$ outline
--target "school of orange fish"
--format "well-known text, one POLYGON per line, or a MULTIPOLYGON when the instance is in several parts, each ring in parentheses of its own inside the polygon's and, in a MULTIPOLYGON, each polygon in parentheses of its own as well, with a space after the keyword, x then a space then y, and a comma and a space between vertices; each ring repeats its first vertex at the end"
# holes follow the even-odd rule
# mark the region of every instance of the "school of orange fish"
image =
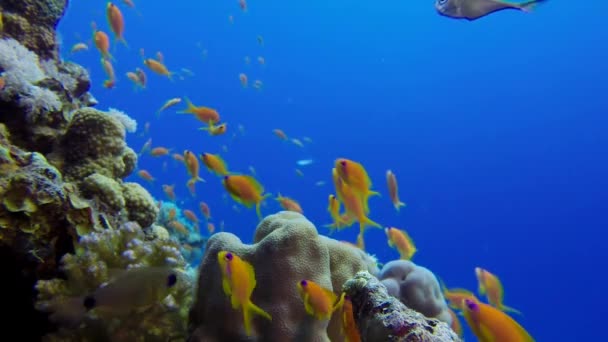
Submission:
MULTIPOLYGON (((479 294, 486 296, 488 304, 482 302, 470 291, 463 289, 448 289, 442 284, 444 295, 451 309, 461 312, 472 331, 480 341, 533 341, 532 336, 505 312, 519 312, 503 304, 504 291, 499 278, 487 270, 477 267, 475 271, 479 286, 479 294)), ((337 158, 331 172, 335 193, 329 195, 327 210, 333 222, 325 226, 333 230, 342 230, 358 222, 359 232, 355 247, 365 249, 364 232, 367 227, 383 227, 369 218, 368 198, 380 194, 372 189, 372 183, 363 165, 350 159, 337 158)), ((138 154, 156 157, 170 156, 184 166, 190 177, 186 185, 190 193, 195 196, 197 183, 206 181, 200 177, 200 160, 208 171, 220 177, 227 194, 236 202, 249 208, 255 207, 258 218, 262 219, 261 206, 264 200, 269 197, 264 188, 254 176, 229 171, 227 164, 219 154, 204 153, 197 155, 188 149, 180 153, 173 153, 166 147, 152 147, 152 140, 148 139, 138 154)), ((251 322, 253 314, 272 320, 268 313, 251 302, 250 298, 255 286, 255 272, 252 266, 230 251, 221 251, 217 256, 223 279, 225 293, 243 314, 245 332, 252 335, 251 322)), ((317 319, 328 320, 337 309, 341 311, 345 340, 351 342, 360 340, 353 316, 352 302, 343 293, 339 296, 309 280, 302 280, 295 285, 302 298, 306 311, 317 319)), ((171 98, 166 101, 156 114, 160 113, 184 102, 187 107, 177 113, 189 114, 207 126, 202 128, 211 136, 224 135, 229 128, 215 109, 195 104, 187 98, 171 98)), ((107 77, 102 85, 110 90, 116 86, 116 77, 113 66, 114 58, 110 53, 111 41, 108 34, 93 23, 93 42, 101 57, 101 63, 107 77)), ((385 231, 389 245, 399 252, 401 259, 410 260, 416 252, 415 244, 406 231, 388 226, 385 231)), ((109 1, 106 7, 107 20, 115 41, 127 45, 124 35, 125 21, 121 8, 109 1)), ((171 79, 175 74, 165 66, 162 52, 157 52, 155 58, 145 57, 144 49, 140 49, 140 55, 146 68, 153 73, 171 79)), ((399 199, 397 177, 390 169, 385 173, 390 200, 397 211, 406 205, 399 199)), ((141 67, 126 73, 127 78, 138 88, 145 88, 148 81, 146 73, 141 67)), ((276 199, 283 209, 303 213, 300 204, 294 199, 278 194, 276 199)), ((190 231, 176 219, 176 208, 171 208, 168 227, 186 236, 190 231)), ((200 201, 200 210, 206 219, 208 234, 213 234, 216 228, 210 220, 211 215, 209 204, 200 201)), ((286 133, 279 128, 272 131, 279 139, 289 141, 298 146, 304 146, 300 139, 289 139, 286 133)), ((163 184, 162 188, 169 201, 176 201, 175 185, 163 184)), ((198 228, 200 220, 193 210, 185 209, 182 214, 198 228)), ((452 328, 462 337, 462 328, 457 314, 450 309, 453 319, 452 328)), ((139 169, 138 176, 147 181, 156 180, 148 170, 139 169)), ((71 53, 88 50, 87 44, 80 42, 71 47, 71 53)), ((249 86, 247 75, 241 73, 238 78, 243 87, 249 86)), ((247 0, 239 0, 238 5, 242 11, 248 11, 247 0)), ((123 5, 136 11, 132 0, 122 0, 123 5)), ((258 89, 262 88, 262 82, 257 79, 252 85, 258 89)), ((262 36, 256 36, 259 45, 265 44, 262 36)), ((265 57, 258 57, 258 63, 265 64, 265 57)), ((227 19, 234 25, 234 16, 230 15, 227 19)), ((144 134, 148 132, 150 124, 146 122, 144 134)))

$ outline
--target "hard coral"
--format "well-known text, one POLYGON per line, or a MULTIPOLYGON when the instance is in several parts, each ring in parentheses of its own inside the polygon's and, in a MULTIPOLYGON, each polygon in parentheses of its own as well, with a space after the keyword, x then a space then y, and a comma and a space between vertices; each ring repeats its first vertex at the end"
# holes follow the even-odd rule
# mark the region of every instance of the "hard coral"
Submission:
POLYGON ((435 276, 431 271, 426 268, 417 265, 410 261, 404 260, 395 260, 385 264, 378 277, 387 288, 389 294, 399 299, 408 307, 421 313, 427 317, 433 317, 450 324, 452 320, 447 305, 435 276))
POLYGON ((66 179, 80 180, 96 172, 105 176, 116 179, 125 177, 131 173, 135 166, 135 153, 125 144, 125 128, 115 117, 91 108, 82 108, 74 113, 73 117, 61 142, 64 159, 63 164, 66 179))
POLYGON ((340 321, 338 317, 334 317, 328 329, 328 322, 319 320, 307 314, 297 290, 297 283, 303 279, 311 280, 339 294, 343 283, 358 271, 371 269, 368 257, 356 248, 319 236, 314 225, 303 216, 295 212, 281 212, 265 218, 257 227, 253 245, 244 245, 237 236, 227 233, 218 233, 210 237, 206 246, 205 255, 199 270, 198 290, 195 303, 191 311, 189 327, 191 341, 240 341, 249 340, 272 341, 327 341, 340 339, 340 321), (220 250, 229 250, 253 265, 255 272, 257 284, 252 296, 253 302, 272 315, 272 322, 264 320, 254 320, 254 325, 257 331, 257 338, 245 337, 242 314, 231 307, 230 301, 223 292, 220 270, 218 264, 217 255, 220 250))
POLYGON ((397 299, 388 294, 385 287, 378 279, 367 272, 358 272, 355 277, 344 284, 343 289, 351 299, 353 306, 354 318, 363 341, 433 342, 454 341, 461 341, 447 324, 436 319, 428 318, 404 305, 397 299))
POLYGON ((141 227, 148 227, 154 223, 158 214, 159 210, 151 195, 140 185, 136 183, 125 183, 122 187, 126 206, 125 207, 127 211, 129 220, 137 222, 141 227))
POLYGON ((51 318, 62 326, 60 330, 46 337, 47 341, 86 341, 104 336, 110 341, 164 341, 184 336, 187 311, 192 299, 192 285, 187 268, 187 264, 179 252, 177 244, 171 240, 149 239, 135 222, 125 224, 118 229, 110 229, 85 235, 76 246, 76 254, 66 254, 62 259, 63 269, 68 279, 40 280, 36 286, 38 293, 37 308, 51 313, 51 318), (167 298, 137 315, 120 316, 91 311, 83 319, 77 316, 84 315, 82 297, 97 289, 109 280, 113 271, 142 267, 157 267, 168 266, 179 271, 183 279, 167 298), (64 309, 70 305, 71 310, 64 309))
POLYGON ((31 50, 35 51, 39 55, 45 57, 56 57, 58 54, 58 46, 55 34, 55 28, 59 20, 63 15, 67 6, 68 0, 3 0, 1 4, 3 9, 4 22, 4 33, 20 41, 31 50))

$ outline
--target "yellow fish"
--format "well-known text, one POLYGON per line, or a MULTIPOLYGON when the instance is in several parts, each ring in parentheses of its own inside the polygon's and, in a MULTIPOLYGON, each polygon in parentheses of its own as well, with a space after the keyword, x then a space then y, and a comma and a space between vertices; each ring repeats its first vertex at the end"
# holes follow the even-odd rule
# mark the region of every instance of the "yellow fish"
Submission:
POLYGON ((330 319, 334 311, 343 306, 345 293, 343 293, 339 301, 337 301, 338 297, 330 290, 324 288, 312 281, 308 280, 301 280, 297 285, 299 293, 304 303, 306 312, 318 319, 322 320, 326 320, 330 319))
POLYGON ((233 253, 226 251, 220 251, 218 254, 218 260, 222 275, 222 284, 224 292, 231 300, 232 309, 241 309, 243 314, 243 321, 246 334, 251 337, 251 328, 253 313, 272 321, 272 316, 251 302, 251 296, 256 286, 256 280, 253 266, 242 259, 233 253))
POLYGON ((463 304, 463 314, 468 324, 473 332, 480 342, 533 342, 534 340, 525 329, 505 313, 487 304, 470 299, 464 299, 463 304))

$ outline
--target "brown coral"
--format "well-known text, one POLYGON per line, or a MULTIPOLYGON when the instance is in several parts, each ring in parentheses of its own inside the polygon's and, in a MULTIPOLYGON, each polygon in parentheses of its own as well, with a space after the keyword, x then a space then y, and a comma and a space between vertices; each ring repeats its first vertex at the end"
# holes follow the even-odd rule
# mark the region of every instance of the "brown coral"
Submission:
POLYGON ((315 319, 305 312, 304 305, 297 291, 297 283, 303 279, 309 279, 337 293, 341 291, 342 283, 351 277, 358 271, 371 269, 375 271, 375 264, 361 251, 353 247, 319 236, 313 224, 300 214, 293 212, 282 212, 267 217, 261 222, 256 231, 253 245, 244 245, 236 235, 225 233, 219 233, 212 236, 207 243, 205 254, 199 270, 198 292, 190 317, 191 341, 232 341, 247 340, 242 325, 242 314, 232 308, 222 289, 221 275, 217 260, 217 253, 222 250, 229 250, 252 264, 255 270, 257 284, 252 297, 253 302, 272 315, 273 321, 254 320, 254 325, 257 331, 258 340, 267 341, 322 341, 337 340, 340 335, 339 319, 334 318, 328 329, 328 322, 315 319))
POLYGON ((140 185, 136 183, 125 183, 123 186, 123 194, 126 204, 126 209, 128 213, 128 218, 130 221, 134 221, 138 223, 143 227, 148 227, 154 223, 159 212, 159 210, 151 195, 140 185))

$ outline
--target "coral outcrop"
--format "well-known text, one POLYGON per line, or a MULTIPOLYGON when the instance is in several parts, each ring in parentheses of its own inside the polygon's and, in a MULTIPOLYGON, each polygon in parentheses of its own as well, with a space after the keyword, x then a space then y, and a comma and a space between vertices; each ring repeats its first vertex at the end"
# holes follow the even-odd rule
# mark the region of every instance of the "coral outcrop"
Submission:
POLYGON ((295 212, 284 211, 267 217, 257 227, 252 245, 243 244, 237 236, 227 233, 217 233, 210 237, 207 244, 204 258, 200 267, 196 300, 190 314, 189 328, 191 341, 322 341, 339 340, 341 325, 339 317, 335 314, 330 322, 319 320, 307 314, 297 290, 297 283, 303 279, 311 280, 339 295, 344 283, 358 272, 363 270, 377 272, 375 261, 364 252, 352 246, 335 241, 319 235, 314 225, 303 216, 295 212), (252 296, 253 302, 272 315, 272 322, 261 319, 254 321, 257 338, 251 339, 246 336, 242 324, 243 320, 241 312, 232 309, 230 302, 222 290, 221 274, 216 255, 223 250, 230 251, 254 266, 257 285, 252 296))
POLYGON ((459 337, 451 329, 446 323, 433 318, 428 318, 418 312, 407 307, 396 298, 388 294, 386 288, 378 279, 367 272, 358 272, 355 277, 344 284, 343 289, 350 298, 353 305, 354 318, 357 325, 363 341, 436 342, 460 341, 459 337))
POLYGON ((112 228, 84 235, 76 245, 76 254, 66 254, 62 259, 62 269, 67 279, 58 278, 39 281, 36 286, 39 293, 36 305, 38 309, 51 313, 51 320, 60 323, 62 328, 57 332, 46 337, 46 341, 83 341, 93 336, 106 336, 108 341, 166 341, 172 338, 184 339, 188 309, 191 304, 194 285, 186 262, 179 251, 179 245, 174 241, 157 238, 149 239, 135 222, 129 222, 116 229, 112 228), (180 273, 179 281, 167 297, 135 315, 133 311, 119 315, 115 310, 110 313, 94 310, 86 313, 82 299, 110 280, 113 271, 137 268, 142 267, 170 267, 180 273))
POLYGON ((378 276, 381 281, 386 287, 389 294, 399 299, 408 307, 421 313, 427 317, 436 318, 451 325, 452 320, 445 300, 436 277, 431 271, 410 261, 404 260, 395 260, 385 264, 378 276))

